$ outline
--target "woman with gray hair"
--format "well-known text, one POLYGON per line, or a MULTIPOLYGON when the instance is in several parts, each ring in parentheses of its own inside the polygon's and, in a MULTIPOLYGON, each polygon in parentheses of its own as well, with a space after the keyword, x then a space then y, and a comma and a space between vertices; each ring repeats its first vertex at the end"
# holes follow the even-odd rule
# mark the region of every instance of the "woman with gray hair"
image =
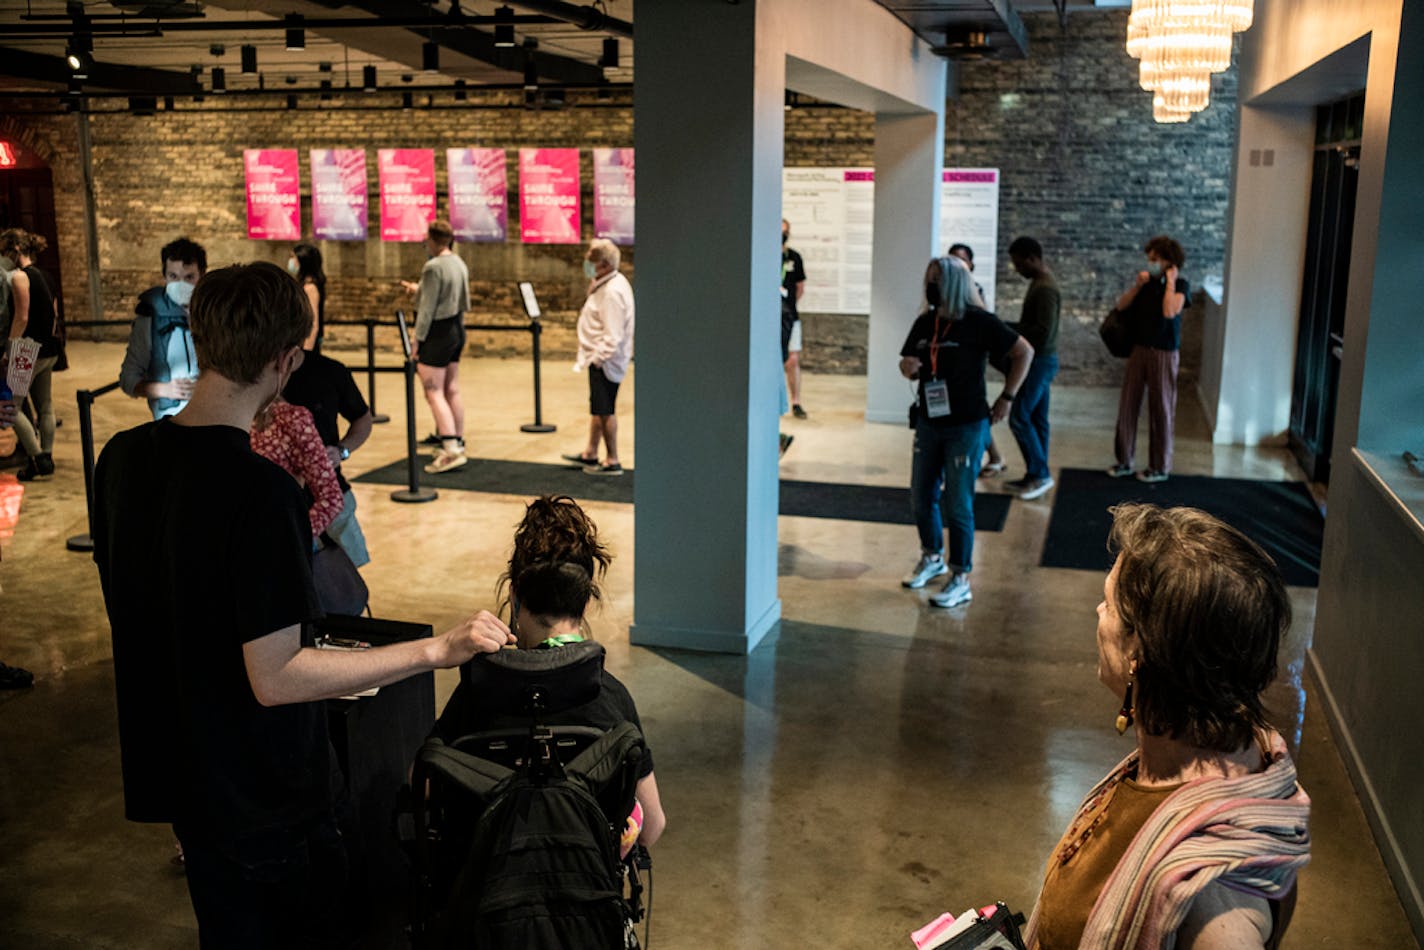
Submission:
POLYGON ((955 257, 942 257, 930 260, 923 281, 924 307, 912 326, 901 351, 900 372, 917 383, 916 403, 910 409, 911 426, 915 432, 911 490, 922 555, 902 582, 906 588, 920 589, 937 576, 950 575, 941 590, 929 598, 932 606, 953 607, 972 600, 969 582, 974 536, 973 496, 979 465, 989 438, 989 424, 1005 419, 1034 354, 1031 345, 992 314, 971 303, 971 283, 967 268, 955 257), (990 407, 985 396, 985 365, 990 354, 1008 365, 1005 389, 990 407), (949 535, 949 560, 943 554, 946 522, 949 535))
POLYGON ((616 397, 632 356, 634 321, 634 299, 630 283, 619 270, 621 255, 617 246, 605 239, 594 239, 589 246, 582 266, 589 283, 588 295, 577 322, 578 350, 574 371, 588 369, 590 396, 590 423, 588 441, 582 453, 563 455, 564 459, 581 467, 587 474, 621 476, 622 470, 617 447, 616 397), (607 450, 601 463, 598 455, 600 440, 607 450))

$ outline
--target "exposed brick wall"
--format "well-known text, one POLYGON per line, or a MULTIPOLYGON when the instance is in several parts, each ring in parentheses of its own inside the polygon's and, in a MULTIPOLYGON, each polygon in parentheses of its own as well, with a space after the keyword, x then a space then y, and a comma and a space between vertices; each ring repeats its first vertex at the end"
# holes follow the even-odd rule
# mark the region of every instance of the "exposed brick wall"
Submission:
MULTIPOLYGON (((1142 263, 1140 248, 1147 237, 1164 231, 1178 238, 1189 254, 1184 274, 1196 285, 1204 274, 1222 274, 1236 108, 1236 69, 1213 78, 1212 105, 1183 125, 1158 125, 1152 120, 1150 95, 1138 87, 1135 62, 1123 50, 1127 11, 1071 13, 1064 32, 1052 12, 1024 16, 1031 39, 1029 58, 1020 61, 965 63, 959 71, 959 95, 946 108, 946 165, 999 167, 1002 172, 997 280, 999 313, 1016 319, 1026 284, 1010 267, 1005 248, 1017 234, 1032 235, 1042 242, 1063 293, 1064 316, 1059 343, 1062 381, 1084 383, 1116 382, 1120 369, 1097 340, 1096 325, 1142 263)), ((873 160, 873 118, 845 108, 806 108, 787 113, 786 165, 870 165, 873 160)), ((839 364, 848 371, 864 371, 864 328, 842 317, 831 319, 812 314, 806 318, 807 366, 819 369, 823 358, 859 357, 861 361, 839 364)), ((1182 382, 1194 380, 1200 364, 1200 316, 1189 310, 1184 325, 1182 382)), ((982 263, 991 259, 987 249, 975 249, 982 263)))
MULTIPOLYGON (((1214 78, 1212 107, 1183 126, 1159 126, 1152 122, 1150 96, 1136 85, 1136 63, 1123 52, 1126 11, 1072 13, 1063 32, 1053 14, 1027 15, 1031 55, 1024 61, 965 63, 946 115, 946 163, 1002 169, 997 283, 1000 313, 1016 318, 1026 284, 1012 272, 1003 249, 1019 233, 1041 240, 1063 291, 1065 311, 1060 343, 1063 382, 1095 383, 1115 381, 1119 368, 1096 340, 1095 325, 1141 262, 1140 245, 1151 233, 1170 232, 1188 249, 1188 279, 1221 272, 1235 111, 1235 71, 1214 78)), ((254 100, 208 100, 203 112, 95 115, 91 126, 99 223, 102 301, 105 317, 127 319, 136 293, 156 282, 159 246, 184 233, 206 244, 212 265, 255 258, 285 263, 288 245, 245 240, 242 151, 249 147, 299 148, 307 187, 306 148, 366 146, 372 205, 370 238, 364 242, 325 242, 330 318, 386 317, 406 300, 395 281, 418 274, 423 248, 379 241, 375 148, 428 147, 436 149, 437 181, 442 183, 445 147, 580 147, 583 152, 583 234, 592 234, 591 147, 631 145, 633 116, 629 103, 586 100, 561 111, 529 111, 508 97, 472 95, 470 107, 400 110, 394 97, 349 95, 324 108, 251 110, 254 100)), ((510 201, 510 242, 460 246, 470 268, 476 320, 521 322, 513 281, 535 280, 547 315, 546 349, 555 357, 573 351, 572 325, 584 291, 579 247, 524 245, 517 240, 518 201, 510 201)), ((66 298, 71 319, 88 315, 82 195, 75 116, 27 117, 0 99, 1 121, 47 156, 54 168, 66 298)), ((873 118, 855 110, 813 106, 786 113, 786 165, 872 165, 873 118)), ((865 317, 806 314, 804 366, 815 372, 863 372, 865 368, 865 317)), ((527 353, 528 337, 517 333, 472 336, 476 352, 527 353)), ((1184 335, 1183 380, 1194 379, 1199 361, 1199 325, 1189 314, 1184 335)), ((364 330, 332 330, 338 347, 363 340, 364 330)), ((511 197, 517 184, 517 154, 509 152, 511 197)), ((310 223, 308 196, 303 195, 302 221, 310 223)), ((633 249, 625 249, 625 269, 632 272, 633 249)), ((993 257, 989 249, 977 248, 985 264, 993 257)))

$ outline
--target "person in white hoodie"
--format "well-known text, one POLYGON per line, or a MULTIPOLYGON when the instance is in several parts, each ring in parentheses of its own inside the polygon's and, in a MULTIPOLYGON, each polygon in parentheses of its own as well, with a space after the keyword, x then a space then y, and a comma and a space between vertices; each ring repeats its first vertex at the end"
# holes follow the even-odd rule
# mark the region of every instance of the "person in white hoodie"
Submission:
POLYGON ((632 356, 634 327, 634 298, 630 283, 619 270, 621 255, 618 247, 606 239, 594 239, 589 246, 582 266, 590 282, 588 295, 577 322, 578 349, 574 371, 588 370, 590 393, 590 422, 588 443, 581 454, 563 456, 566 460, 581 466, 586 473, 596 475, 622 475, 622 468, 617 451, 617 418, 615 412, 616 397, 632 356), (598 454, 601 441, 607 453, 600 463, 598 454))

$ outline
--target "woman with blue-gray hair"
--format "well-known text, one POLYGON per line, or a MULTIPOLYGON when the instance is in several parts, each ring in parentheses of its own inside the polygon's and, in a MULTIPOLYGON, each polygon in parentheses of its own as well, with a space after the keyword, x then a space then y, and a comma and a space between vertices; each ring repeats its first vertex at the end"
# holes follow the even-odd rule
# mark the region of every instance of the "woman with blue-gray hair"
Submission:
POLYGON ((942 589, 930 597, 931 605, 949 608, 969 602, 974 534, 973 495, 980 462, 989 438, 989 426, 1007 417, 1013 399, 1028 370, 1034 352, 1030 344, 992 314, 972 304, 969 271, 957 257, 942 257, 930 260, 923 281, 923 307, 901 349, 900 372, 908 379, 917 380, 917 398, 909 413, 915 434, 911 491, 921 550, 919 561, 902 582, 906 588, 919 589, 938 576, 949 575, 942 589), (990 407, 985 393, 985 365, 990 354, 1007 365, 1005 388, 990 407), (944 555, 945 526, 949 535, 948 560, 944 555))

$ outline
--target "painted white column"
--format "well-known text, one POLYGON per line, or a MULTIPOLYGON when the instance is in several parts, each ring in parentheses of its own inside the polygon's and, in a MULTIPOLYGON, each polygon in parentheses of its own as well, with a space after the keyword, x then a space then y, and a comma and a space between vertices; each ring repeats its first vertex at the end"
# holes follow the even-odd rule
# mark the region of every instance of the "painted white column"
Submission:
POLYGON ((868 336, 867 397, 866 419, 870 421, 904 425, 911 395, 898 369, 899 351, 920 306, 924 270, 929 259, 944 250, 939 245, 941 174, 943 162, 943 110, 933 113, 877 114, 875 130, 875 193, 871 299, 868 336))
POLYGON ((635 137, 638 159, 638 271, 636 276, 638 396, 635 508, 635 607, 630 642, 732 653, 748 653, 781 617, 776 587, 778 488, 780 188, 783 130, 784 55, 758 40, 757 4, 708 3, 704 0, 660 0, 640 6, 636 50, 635 137))

